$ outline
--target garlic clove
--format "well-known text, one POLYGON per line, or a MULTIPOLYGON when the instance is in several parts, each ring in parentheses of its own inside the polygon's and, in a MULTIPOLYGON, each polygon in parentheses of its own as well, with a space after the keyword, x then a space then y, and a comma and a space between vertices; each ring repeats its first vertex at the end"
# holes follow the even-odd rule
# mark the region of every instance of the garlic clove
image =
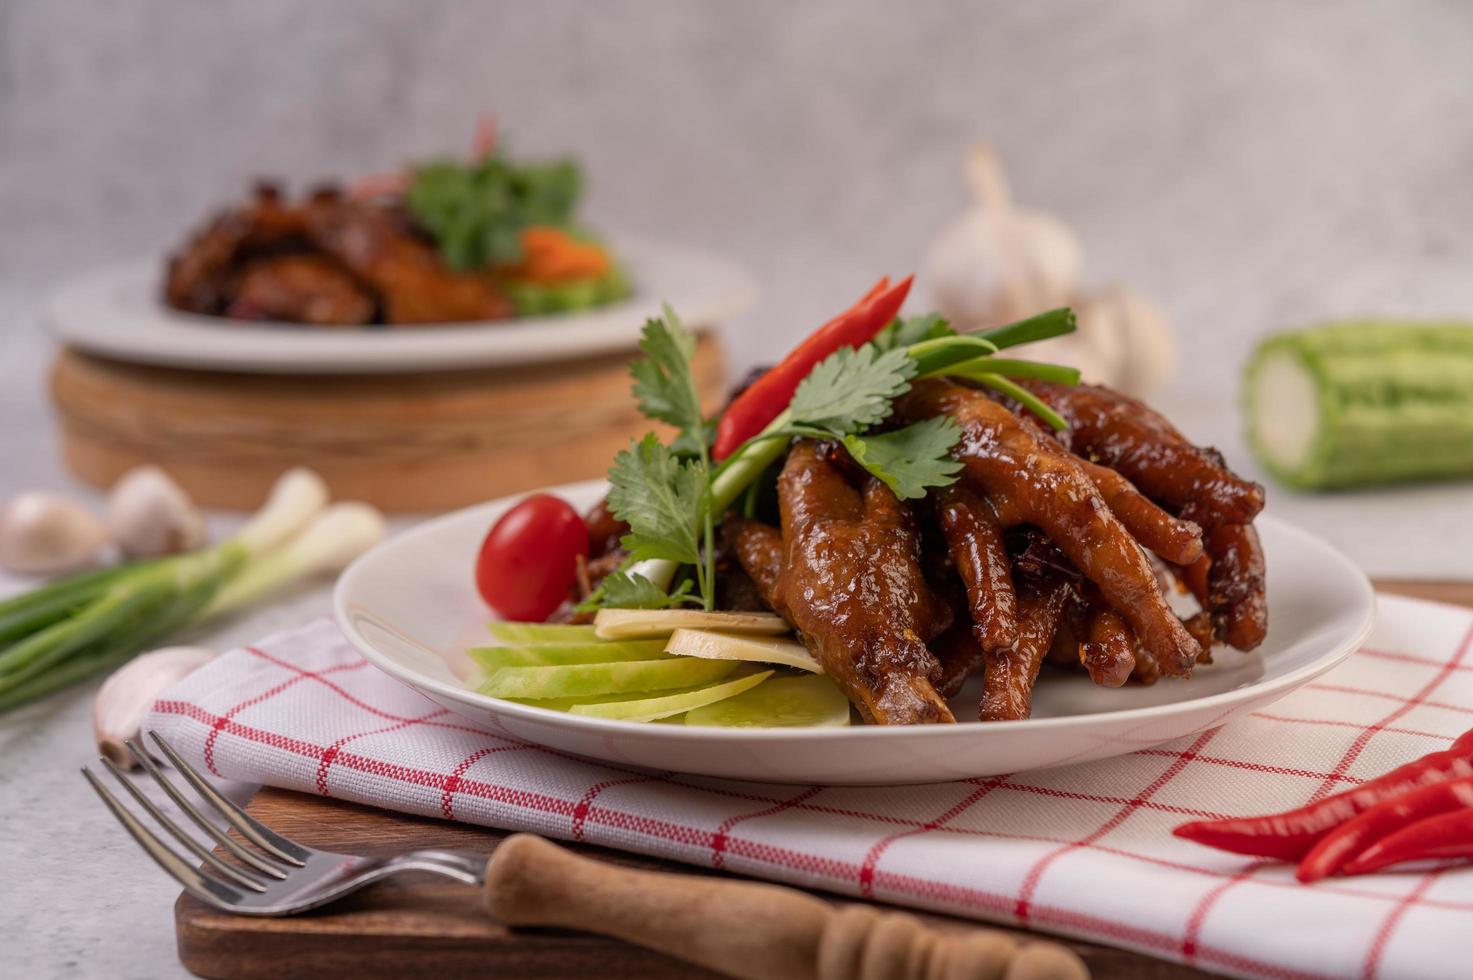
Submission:
POLYGON ((148 557, 194 550, 206 543, 207 531, 203 517, 185 492, 161 469, 155 466, 141 466, 130 471, 113 487, 108 504, 108 526, 114 540, 125 554, 131 557, 148 557))
POLYGON ((157 699, 166 689, 215 657, 214 651, 198 647, 168 647, 139 655, 113 673, 100 688, 94 701, 93 713, 94 731, 99 752, 121 767, 134 769, 138 764, 124 743, 140 734, 141 724, 157 699))
POLYGON ((0 564, 10 571, 25 574, 49 575, 75 571, 95 564, 107 542, 107 532, 99 520, 81 506, 63 497, 42 491, 32 491, 16 496, 0 513, 0 564))
POLYGON ((1074 306, 1079 325, 1077 336, 1089 343, 1106 366, 1104 382, 1134 396, 1145 396, 1154 392, 1170 380, 1176 369, 1177 349, 1173 334, 1163 315, 1142 293, 1125 286, 1113 286, 1095 293, 1075 298, 1074 306))

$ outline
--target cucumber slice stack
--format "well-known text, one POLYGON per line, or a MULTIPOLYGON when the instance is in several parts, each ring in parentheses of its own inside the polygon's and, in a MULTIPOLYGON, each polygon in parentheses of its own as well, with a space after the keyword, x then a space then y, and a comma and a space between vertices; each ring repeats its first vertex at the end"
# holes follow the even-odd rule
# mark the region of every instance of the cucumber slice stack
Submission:
POLYGON ((787 626, 778 616, 674 611, 604 610, 595 627, 540 624, 492 623, 490 631, 497 644, 468 650, 486 674, 478 690, 485 695, 589 717, 642 722, 757 727, 849 724, 848 701, 802 645, 773 635, 787 626))
POLYGON ((1247 368, 1244 396, 1249 442, 1265 468, 1279 480, 1295 488, 1314 490, 1397 482, 1473 476, 1473 325, 1456 323, 1408 323, 1363 321, 1337 324, 1274 336, 1260 343, 1247 368))

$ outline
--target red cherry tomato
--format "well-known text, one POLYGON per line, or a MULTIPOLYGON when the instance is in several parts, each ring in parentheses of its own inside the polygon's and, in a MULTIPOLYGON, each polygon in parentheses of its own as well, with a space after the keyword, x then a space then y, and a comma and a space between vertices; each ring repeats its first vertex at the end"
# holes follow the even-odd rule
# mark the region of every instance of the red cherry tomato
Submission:
POLYGON ((475 569, 476 588, 485 602, 509 621, 543 621, 559 607, 575 582, 577 558, 588 554, 589 534, 583 518, 570 504, 550 494, 536 494, 527 498, 505 513, 493 526, 481 546, 475 569))

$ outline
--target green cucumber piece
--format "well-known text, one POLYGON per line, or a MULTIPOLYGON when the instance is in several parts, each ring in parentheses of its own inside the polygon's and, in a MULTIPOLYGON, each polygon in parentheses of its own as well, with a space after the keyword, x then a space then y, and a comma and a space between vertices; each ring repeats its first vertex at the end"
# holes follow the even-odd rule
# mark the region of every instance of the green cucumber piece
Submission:
POLYGON ((1330 325, 1274 336, 1259 344, 1245 371, 1244 401, 1249 443, 1266 469, 1277 479, 1293 487, 1311 490, 1473 476, 1473 324, 1366 321, 1330 325))
POLYGON ((663 651, 665 644, 662 640, 644 641, 571 643, 567 644, 541 644, 522 646, 492 646, 471 648, 467 653, 481 666, 489 672, 506 667, 551 666, 661 660, 669 658, 663 651))
POLYGON ((600 639, 615 640, 668 637, 677 629, 694 629, 736 634, 779 635, 790 632, 791 628, 781 617, 770 613, 711 612, 692 609, 601 609, 596 613, 594 627, 600 639))
POLYGON ((655 721, 707 706, 750 690, 769 678, 773 672, 769 670, 688 691, 640 699, 576 705, 570 708, 571 714, 593 717, 641 722, 655 721))
POLYGON ((746 692, 687 712, 686 725, 730 727, 838 727, 850 724, 850 702, 830 678, 823 675, 772 678, 746 692))
POLYGON ((688 687, 717 682, 737 668, 736 662, 711 661, 688 658, 672 658, 665 660, 554 666, 506 667, 493 672, 479 688, 480 693, 499 698, 556 698, 605 695, 688 687))
POLYGON ((556 624, 497 621, 489 624, 489 629, 496 642, 505 645, 531 645, 549 643, 593 642, 596 638, 593 625, 556 624))

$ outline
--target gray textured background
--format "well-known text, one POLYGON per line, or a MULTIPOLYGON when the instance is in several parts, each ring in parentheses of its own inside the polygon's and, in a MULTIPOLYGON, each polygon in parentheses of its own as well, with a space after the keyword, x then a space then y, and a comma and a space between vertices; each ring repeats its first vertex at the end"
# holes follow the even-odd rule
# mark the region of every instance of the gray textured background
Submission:
MULTIPOLYGON (((609 233, 637 232, 721 250, 745 262, 763 283, 764 302, 729 331, 736 366, 772 356, 882 273, 913 269, 928 240, 964 200, 959 161, 970 142, 985 137, 1003 152, 1020 200, 1053 210, 1077 226, 1086 245, 1089 281, 1128 280, 1155 296, 1179 327, 1186 358, 1179 381, 1160 401, 1196 436, 1221 444, 1245 470, 1234 403, 1239 363, 1255 335, 1325 315, 1473 313, 1473 4, 1452 2, 1310 3, 810 3, 618 2, 614 3, 276 2, 185 3, 6 0, 0 7, 0 239, 0 433, 18 466, 0 479, 60 483, 40 375, 46 348, 28 311, 57 279, 113 260, 162 250, 260 173, 306 183, 322 175, 362 173, 465 147, 477 112, 494 110, 515 150, 533 154, 577 151, 591 176, 590 218, 609 233)), ((1457 519, 1473 492, 1445 487, 1309 500, 1278 494, 1278 510, 1339 542, 1374 572, 1473 575, 1468 524, 1457 519), (1363 535, 1411 508, 1426 512, 1436 534, 1412 553, 1396 535, 1363 535)))
MULTIPOLYGON (((1019 198, 1066 216, 1084 236, 1091 280, 1126 279, 1153 293, 1179 325, 1187 361, 1165 404, 1194 433, 1222 444, 1244 468, 1233 401, 1238 363, 1255 335, 1329 314, 1473 314, 1473 3, 1301 3, 669 3, 105 2, 0 1, 0 497, 33 483, 62 485, 42 388, 48 345, 29 313, 54 282, 99 264, 161 250, 258 173, 301 179, 374 170, 465 145, 477 111, 496 110, 516 148, 529 153, 578 151, 592 176, 591 214, 599 225, 708 246, 743 260, 764 283, 764 302, 730 330, 738 363, 770 355, 877 277, 913 268, 924 243, 963 200, 958 161, 969 142, 986 137, 1005 153, 1019 198)), ((89 799, 73 768, 89 756, 86 686, 8 718, 0 729, 0 920, 8 924, 4 968, 15 976, 159 977, 176 973, 169 908, 172 891, 89 799), (62 845, 92 850, 79 864, 62 845)), ((1335 540, 1373 573, 1473 576, 1473 492, 1465 485, 1316 498, 1273 492, 1271 507, 1335 540)), ((320 591, 237 623, 210 641, 223 646, 290 624, 324 603, 320 591)))

